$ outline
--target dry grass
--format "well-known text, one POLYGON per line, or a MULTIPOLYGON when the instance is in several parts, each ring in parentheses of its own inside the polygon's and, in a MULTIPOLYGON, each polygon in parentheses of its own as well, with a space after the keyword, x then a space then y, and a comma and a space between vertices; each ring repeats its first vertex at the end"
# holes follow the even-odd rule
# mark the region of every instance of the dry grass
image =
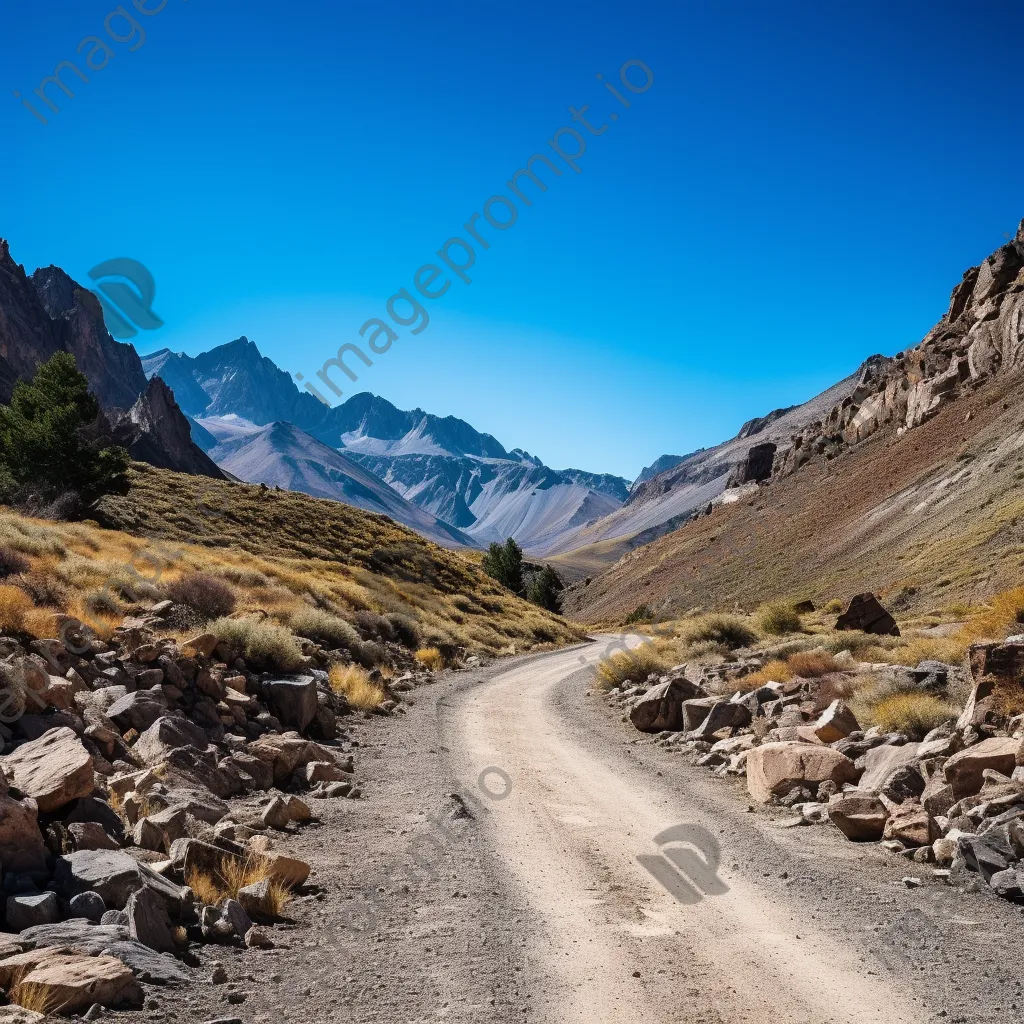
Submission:
MULTIPOLYGON (((186 874, 185 881, 201 903, 216 907, 224 898, 236 898, 242 888, 264 881, 270 877, 270 863, 266 858, 253 853, 244 858, 225 856, 214 871, 201 871, 193 868, 186 874)), ((291 892, 277 880, 271 882, 269 889, 269 901, 272 906, 274 916, 278 916, 291 898, 291 892)))
POLYGON ((787 657, 787 663, 793 674, 805 678, 816 678, 831 672, 837 671, 839 667, 831 653, 821 650, 814 650, 805 652, 797 652, 787 657))
POLYGON ((29 968, 17 971, 9 987, 8 996, 10 1002, 29 1011, 46 1016, 59 1013, 67 1003, 61 999, 60 994, 47 986, 40 985, 25 980, 30 974, 29 968))
POLYGON ((600 661, 597 668, 596 683, 599 689, 607 690, 625 683, 637 683, 645 681, 652 673, 663 673, 675 663, 669 656, 665 646, 655 641, 646 643, 627 651, 618 651, 600 661))
POLYGON ((430 647, 432 648, 423 648, 416 651, 415 656, 417 662, 425 668, 431 671, 441 671, 444 667, 444 658, 441 652, 438 648, 430 647))
POLYGON ((920 692, 904 692, 885 697, 871 708, 869 724, 877 726, 884 732, 900 732, 919 737, 959 715, 959 709, 935 694, 920 692))
POLYGON ((15 586, 3 583, 0 587, 0 633, 22 632, 26 625, 26 616, 33 608, 32 600, 24 591, 15 586))
POLYGON ((734 615, 722 614, 706 614, 684 621, 682 625, 681 634, 684 641, 690 644, 706 641, 721 644, 731 649, 753 645, 758 639, 756 631, 744 619, 734 615))
POLYGON ((350 705, 359 710, 370 711, 380 706, 386 698, 384 691, 371 682, 365 670, 355 665, 345 666, 336 664, 330 668, 329 682, 333 691, 346 697, 350 705))
POLYGON ((758 627, 762 633, 779 636, 797 632, 801 629, 801 618, 790 603, 778 601, 763 604, 758 610, 755 616, 758 627))
POLYGON ((770 682, 784 683, 792 679, 794 673, 787 661, 780 659, 772 659, 757 671, 734 681, 735 688, 747 692, 770 682))

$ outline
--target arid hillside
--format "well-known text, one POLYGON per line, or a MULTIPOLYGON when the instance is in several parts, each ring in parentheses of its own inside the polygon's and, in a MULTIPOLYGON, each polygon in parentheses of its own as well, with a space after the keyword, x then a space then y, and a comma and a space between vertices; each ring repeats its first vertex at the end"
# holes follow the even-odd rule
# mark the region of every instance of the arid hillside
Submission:
POLYGON ((585 622, 618 620, 643 603, 657 611, 680 613, 692 608, 752 607, 771 598, 809 599, 818 602, 871 590, 908 611, 973 603, 1019 582, 1024 549, 1024 418, 1018 400, 1020 376, 1007 374, 943 407, 931 420, 901 436, 892 423, 832 459, 809 464, 715 509, 672 533, 625 555, 613 568, 588 584, 578 584, 566 594, 566 613, 585 622))

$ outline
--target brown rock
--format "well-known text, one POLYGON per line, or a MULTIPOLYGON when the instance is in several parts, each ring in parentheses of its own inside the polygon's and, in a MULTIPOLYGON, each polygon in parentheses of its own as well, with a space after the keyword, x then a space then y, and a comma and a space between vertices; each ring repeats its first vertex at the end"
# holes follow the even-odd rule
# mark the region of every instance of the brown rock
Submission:
POLYGON ((805 784, 812 788, 829 779, 838 785, 855 781, 858 772, 851 760, 829 747, 802 743, 782 742, 766 744, 752 749, 747 756, 747 784, 750 795, 760 802, 769 803, 773 797, 782 796, 798 786, 805 784))
POLYGON ((301 738, 295 733, 268 734, 249 744, 247 748, 248 753, 272 765, 276 782, 281 782, 288 778, 297 768, 304 768, 309 762, 320 762, 335 763, 334 755, 330 749, 314 742, 301 738))
POLYGON ((97 822, 89 821, 85 822, 74 822, 68 826, 68 832, 71 836, 75 850, 116 850, 120 848, 119 844, 107 833, 101 824, 97 822))
POLYGON ((73 800, 90 795, 93 789, 93 759, 70 727, 51 730, 36 740, 22 745, 9 755, 0 758, 0 767, 22 793, 36 800, 40 811, 45 813, 56 810, 73 800))
POLYGON ((833 822, 850 840, 865 841, 876 841, 882 838, 889 812, 883 803, 873 793, 843 792, 831 797, 828 804, 828 815, 833 822))
POLYGON ((211 657, 219 642, 218 638, 209 632, 197 635, 186 641, 183 646, 192 650, 198 655, 202 657, 211 657))
POLYGON ((0 863, 4 871, 23 872, 38 871, 45 868, 46 849, 38 822, 37 806, 32 799, 16 800, 8 794, 4 785, 0 798, 0 863))
POLYGON ((65 953, 52 946, 13 956, 0 962, 0 982, 6 987, 18 978, 17 994, 25 1003, 46 1008, 47 1013, 72 1014, 86 1009, 95 1003, 110 1006, 126 1003, 139 1004, 142 1000, 142 991, 130 969, 118 959, 108 955, 88 956, 65 953))
POLYGON ((989 642, 972 645, 969 650, 969 662, 974 683, 972 692, 957 723, 958 729, 962 730, 972 726, 981 726, 997 724, 1004 718, 997 703, 998 692, 1024 698, 1024 641, 1005 642, 989 642))
POLYGON ((894 619, 871 593, 862 593, 853 597, 847 609, 838 618, 834 628, 838 630, 858 630, 868 633, 899 636, 900 632, 894 619))
POLYGON ((907 802, 894 810, 885 825, 884 838, 888 840, 897 840, 909 847, 918 847, 928 845, 937 837, 927 813, 921 805, 914 802, 907 802))
POLYGON ((823 712, 815 724, 814 731, 818 739, 827 744, 835 742, 846 737, 852 732, 860 730, 860 726, 852 710, 842 700, 836 700, 823 712))
POLYGON ((980 742, 950 757, 943 769, 945 777, 957 799, 979 793, 984 782, 983 772, 989 768, 1008 777, 1014 770, 1020 741, 1009 738, 991 738, 980 742))

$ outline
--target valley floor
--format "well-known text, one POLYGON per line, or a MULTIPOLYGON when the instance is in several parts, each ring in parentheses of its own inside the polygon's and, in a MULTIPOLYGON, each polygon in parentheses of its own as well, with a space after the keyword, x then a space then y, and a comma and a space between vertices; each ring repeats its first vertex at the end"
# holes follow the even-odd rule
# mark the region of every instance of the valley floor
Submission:
POLYGON ((295 836, 294 851, 312 861, 320 894, 292 905, 293 928, 273 932, 280 948, 266 952, 218 951, 228 982, 167 993, 147 1015, 195 1022, 233 1016, 255 1022, 351 1020, 361 1022, 657 1022, 839 1024, 946 1022, 985 1024, 1019 1018, 1024 1010, 1024 932, 1019 908, 992 897, 961 893, 931 880, 926 869, 891 856, 876 845, 854 845, 829 828, 788 828, 786 811, 750 811, 742 784, 711 776, 623 726, 604 700, 587 692, 592 667, 613 641, 604 637, 588 644, 450 677, 412 693, 407 716, 357 725, 365 800, 318 803, 323 825, 295 836), (683 827, 719 865, 710 872, 665 831, 683 827), (214 1007, 232 991, 246 994, 243 1005, 214 1007), (908 890, 903 875, 922 876, 923 887, 908 890))

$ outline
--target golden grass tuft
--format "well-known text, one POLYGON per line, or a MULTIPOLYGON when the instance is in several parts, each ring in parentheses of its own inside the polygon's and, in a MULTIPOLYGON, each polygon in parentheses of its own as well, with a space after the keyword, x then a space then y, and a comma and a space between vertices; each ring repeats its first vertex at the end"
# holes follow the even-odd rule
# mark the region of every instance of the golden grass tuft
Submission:
POLYGON ((8 996, 10 1002, 21 1007, 26 1010, 46 1016, 59 1013, 63 1008, 65 1004, 58 992, 49 987, 24 980, 30 974, 30 970, 22 970, 17 973, 9 989, 8 996))
POLYGON ((877 726, 884 732, 901 732, 916 736, 922 736, 945 722, 958 717, 959 709, 935 694, 920 692, 902 692, 885 697, 871 707, 869 724, 877 726))
POLYGON ((787 659, 787 663, 793 674, 806 678, 815 678, 838 670, 839 666, 832 654, 826 651, 813 650, 809 651, 792 653, 787 659))
POLYGON ((333 692, 345 696, 350 704, 357 709, 367 711, 373 710, 380 706, 386 698, 384 691, 371 682, 366 671, 359 666, 334 664, 329 671, 329 682, 333 692))
POLYGON ((627 651, 618 651, 602 659, 597 666, 596 684, 599 689, 607 690, 627 682, 635 684, 644 681, 653 673, 662 673, 671 667, 672 662, 658 648, 656 642, 648 642, 627 651))
POLYGON ((0 632, 7 633, 24 631, 26 623, 26 616, 34 608, 30 597, 18 587, 4 583, 0 587, 0 632))
POLYGON ((772 659, 760 669, 737 680, 733 680, 731 684, 737 689, 748 692, 770 682, 784 683, 792 679, 794 673, 787 661, 780 659, 772 659))
POLYGON ((444 658, 439 649, 435 647, 429 647, 416 650, 415 657, 418 663, 430 671, 441 671, 444 667, 444 658))
POLYGON ((682 626, 682 638, 690 644, 706 641, 710 641, 721 644, 731 649, 753 645, 757 640, 757 634, 744 619, 734 615, 722 614, 708 614, 697 616, 684 622, 682 626))
MULTIPOLYGON (((185 881, 201 903, 212 906, 227 898, 236 898, 242 888, 264 881, 270 877, 271 863, 267 858, 255 853, 251 853, 244 858, 225 856, 214 871, 204 871, 193 868, 186 873, 185 881)), ((277 880, 272 880, 269 887, 269 900, 274 916, 279 916, 291 898, 290 890, 277 880)))

